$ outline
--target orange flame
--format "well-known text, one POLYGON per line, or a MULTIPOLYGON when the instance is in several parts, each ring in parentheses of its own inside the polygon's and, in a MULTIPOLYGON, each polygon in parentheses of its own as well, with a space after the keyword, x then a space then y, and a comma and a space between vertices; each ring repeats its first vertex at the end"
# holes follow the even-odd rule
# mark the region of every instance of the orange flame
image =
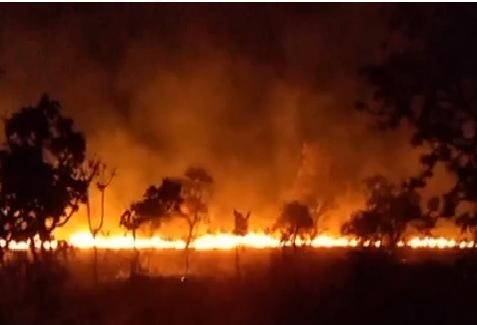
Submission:
MULTIPOLYGON (((132 235, 122 235, 104 236, 100 235, 95 238, 87 231, 79 231, 72 234, 68 241, 69 245, 79 249, 87 249, 95 247, 102 249, 175 249, 179 250, 185 248, 186 244, 184 240, 167 240, 157 236, 146 238, 138 237, 135 241, 132 235)), ((244 236, 239 236, 228 233, 208 234, 197 237, 189 246, 197 250, 226 250, 238 247, 259 248, 277 248, 283 246, 292 246, 291 242, 281 242, 278 234, 266 234, 258 232, 251 232, 244 236)), ((382 241, 361 240, 343 236, 320 235, 312 239, 305 239, 297 238, 296 245, 300 246, 305 245, 317 248, 352 248, 360 246, 367 248, 373 247, 378 248, 382 246, 382 241)), ((455 248, 468 249, 477 247, 473 241, 458 241, 441 237, 414 237, 406 241, 399 241, 396 247, 403 248, 408 247, 414 249, 451 249, 455 248)), ((12 241, 8 242, 8 248, 12 250, 28 250, 31 242, 27 241, 12 241)), ((45 249, 55 249, 59 246, 56 240, 42 242, 45 249)), ((37 236, 34 240, 34 246, 39 249, 42 244, 37 236)), ((6 240, 0 240, 0 247, 5 248, 7 244, 6 240)))

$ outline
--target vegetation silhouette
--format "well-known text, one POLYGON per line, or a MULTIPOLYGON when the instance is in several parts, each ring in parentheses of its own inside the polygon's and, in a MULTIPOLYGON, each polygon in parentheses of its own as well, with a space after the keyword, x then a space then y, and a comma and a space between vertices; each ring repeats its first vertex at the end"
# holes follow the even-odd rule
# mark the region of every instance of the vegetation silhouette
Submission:
POLYGON ((403 239, 403 235, 408 225, 412 222, 418 220, 422 217, 422 213, 420 205, 420 196, 415 189, 404 184, 397 186, 381 175, 378 175, 367 178, 365 181, 367 192, 367 197, 365 209, 357 211, 351 216, 351 220, 345 223, 342 227, 342 233, 349 235, 354 235, 366 240, 379 240, 385 242, 386 246, 391 248, 395 248, 398 242, 403 239))
MULTIPOLYGON (((234 220, 234 227, 233 234, 239 236, 246 236, 248 233, 248 229, 249 221, 251 213, 250 211, 245 215, 236 210, 233 210, 234 220)), ((241 275, 240 264, 239 252, 240 248, 238 244, 235 248, 235 256, 236 272, 238 277, 242 276, 241 275)))
POLYGON ((322 229, 320 229, 320 223, 325 216, 330 212, 334 210, 338 207, 335 197, 331 196, 324 196, 321 200, 317 199, 311 206, 310 212, 313 220, 313 231, 311 237, 315 237, 319 234, 322 229))
POLYGON ((214 181, 212 177, 204 168, 198 167, 190 167, 184 172, 184 177, 179 180, 182 185, 180 211, 178 216, 186 221, 188 229, 186 240, 185 252, 185 276, 187 276, 189 271, 190 245, 195 236, 194 233, 199 223, 207 221, 208 203, 212 194, 212 186, 214 181))
MULTIPOLYGON (((169 220, 173 217, 184 219, 187 223, 187 228, 186 243, 184 251, 185 257, 185 276, 188 276, 189 266, 189 257, 190 245, 195 235, 196 228, 199 223, 206 220, 208 209, 207 204, 212 192, 211 189, 213 179, 204 168, 190 167, 184 172, 184 177, 174 178, 165 178, 160 187, 151 186, 147 189, 141 201, 134 202, 123 214, 120 219, 120 225, 131 231, 135 241, 137 229, 148 222, 158 226, 164 221, 169 220)), ((138 254, 136 249, 136 256, 137 258, 138 254)))
MULTIPOLYGON (((101 197, 101 203, 99 222, 94 226, 91 215, 89 190, 88 193, 86 203, 87 214, 88 224, 88 228, 92 236, 93 240, 95 240, 98 233, 102 230, 105 216, 104 211, 105 196, 105 192, 107 188, 111 183, 116 174, 116 170, 114 169, 108 172, 107 167, 105 163, 97 160, 92 163, 92 169, 96 179, 96 187, 100 193, 101 197)), ((93 247, 93 276, 95 285, 99 284, 98 283, 98 250, 96 244, 93 247)))
MULTIPOLYGON (((60 103, 44 95, 40 100, 37 105, 25 107, 4 120, 6 145, 0 152, 0 182, 2 186, 0 193, 0 225, 1 231, 0 236, 8 242, 12 240, 30 240, 33 259, 37 259, 33 238, 38 235, 42 242, 50 240, 53 230, 66 224, 78 209, 80 204, 85 203, 87 198, 87 190, 93 177, 85 166, 86 142, 83 135, 79 132, 74 130, 73 120, 62 115, 60 103)), ((43 244, 41 251, 45 252, 43 244)))
POLYGON ((293 202, 286 203, 283 207, 281 214, 276 222, 275 227, 281 230, 282 234, 282 242, 290 240, 293 248, 296 249, 296 240, 299 235, 309 234, 314 228, 314 224, 313 219, 309 210, 308 206, 297 201, 291 201, 293 202))
POLYGON ((423 187, 428 179, 432 177, 437 164, 442 163, 456 176, 456 181, 452 188, 444 195, 440 215, 447 218, 454 217, 463 230, 475 230, 477 215, 476 205, 477 199, 477 146, 476 138, 477 110, 475 92, 477 88, 477 44, 473 41, 477 27, 477 14, 474 8, 463 6, 444 5, 431 7, 421 5, 398 6, 391 21, 391 32, 388 40, 382 44, 380 60, 363 68, 363 75, 373 91, 372 98, 357 103, 357 108, 366 111, 376 118, 378 125, 384 128, 396 128, 405 121, 412 126, 413 132, 411 143, 422 148, 427 152, 421 156, 422 171, 412 179, 412 186, 423 187), (462 212, 456 210, 461 202, 470 203, 470 208, 462 212))
POLYGON ((333 185, 334 179, 336 175, 333 174, 332 161, 331 157, 325 152, 321 148, 318 144, 305 141, 302 146, 301 155, 301 162, 293 186, 293 197, 309 207, 314 224, 314 229, 310 236, 314 237, 318 235, 321 230, 319 225, 327 215, 338 207, 337 197, 338 193, 336 186, 333 185))
MULTIPOLYGON (((158 226, 174 214, 179 212, 179 208, 182 201, 181 194, 182 188, 182 184, 176 180, 165 178, 160 186, 150 186, 145 192, 142 199, 131 204, 129 208, 121 215, 120 222, 121 226, 132 232, 134 243, 136 240, 137 230, 142 226, 149 223, 158 226)), ((131 273, 134 275, 138 273, 138 265, 139 252, 134 244, 134 256, 131 267, 131 273)))

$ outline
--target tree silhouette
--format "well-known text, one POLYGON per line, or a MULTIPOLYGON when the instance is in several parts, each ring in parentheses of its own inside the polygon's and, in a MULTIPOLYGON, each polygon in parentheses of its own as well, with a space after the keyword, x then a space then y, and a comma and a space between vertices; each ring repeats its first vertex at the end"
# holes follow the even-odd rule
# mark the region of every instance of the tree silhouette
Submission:
POLYGON ((338 207, 336 200, 333 196, 326 196, 316 200, 311 206, 311 214, 313 221, 313 232, 312 237, 316 237, 320 231, 319 226, 321 219, 328 213, 338 207))
POLYGON ((434 229, 437 221, 440 215, 440 204, 441 200, 437 197, 433 197, 428 200, 427 204, 427 208, 422 214, 421 218, 416 220, 412 221, 412 225, 420 232, 428 236, 432 236, 432 229, 434 229))
POLYGON ((476 139, 477 113, 477 44, 474 40, 477 27, 477 13, 474 9, 463 6, 442 5, 433 7, 423 6, 400 6, 392 20, 390 38, 383 44, 381 59, 363 69, 364 75, 373 90, 372 99, 357 103, 357 107, 372 114, 382 127, 398 127, 404 120, 413 127, 414 132, 411 143, 427 150, 421 159, 423 170, 414 180, 414 186, 424 186, 426 179, 432 176, 436 163, 443 162, 456 176, 457 181, 444 197, 441 215, 445 217, 456 216, 456 208, 460 202, 467 201, 474 206, 457 220, 465 228, 477 223, 477 143, 476 139))
POLYGON ((293 198, 305 204, 309 207, 310 213, 313 219, 314 227, 312 237, 316 236, 319 232, 320 222, 326 214, 337 207, 336 196, 336 177, 333 177, 332 170, 333 163, 329 153, 316 143, 305 142, 302 146, 301 157, 301 163, 296 176, 292 191, 293 198))
POLYGON ((247 235, 248 231, 248 223, 250 216, 250 211, 245 215, 235 210, 233 210, 234 218, 234 228, 233 232, 234 234, 239 236, 243 236, 247 235))
POLYGON ((194 236, 194 231, 199 223, 205 220, 208 210, 208 201, 211 195, 211 187, 214 180, 205 169, 196 167, 190 167, 185 172, 185 177, 181 180, 182 186, 182 190, 181 194, 182 200, 179 216, 186 220, 188 228, 185 250, 185 261, 186 259, 185 273, 187 276, 189 268, 189 250, 190 244, 194 236))
POLYGON ((284 205, 282 212, 276 223, 276 227, 280 228, 283 235, 282 240, 292 240, 292 246, 296 249, 296 239, 299 234, 303 232, 308 232, 313 230, 314 224, 313 219, 307 206, 297 201, 293 201, 284 205))
MULTIPOLYGON (((128 209, 121 215, 120 222, 121 226, 132 232, 134 243, 136 240, 136 232, 142 225, 152 222, 159 226, 163 222, 179 211, 180 204, 182 203, 181 193, 182 185, 179 181, 167 178, 165 178, 160 186, 150 186, 143 195, 142 200, 132 203, 128 209)), ((136 273, 138 264, 139 253, 134 244, 135 256, 132 265, 132 271, 136 273)))
MULTIPOLYGON (((233 233, 238 236, 246 236, 248 232, 248 224, 250 216, 250 211, 245 215, 235 210, 233 210, 234 218, 234 228, 233 233)), ((240 269, 239 250, 240 248, 238 244, 235 248, 236 257, 235 255, 236 272, 239 277, 241 273, 240 269)))
MULTIPOLYGON (((101 197, 101 208, 99 221, 97 225, 93 225, 93 222, 91 216, 89 192, 86 201, 88 225, 89 229, 94 241, 97 235, 101 230, 103 226, 104 220, 104 212, 105 190, 111 183, 116 174, 115 170, 108 172, 106 164, 98 161, 93 162, 93 171, 90 171, 98 178, 96 184, 97 189, 100 191, 101 197)), ((97 248, 96 243, 93 248, 94 252, 93 257, 94 258, 93 265, 94 281, 96 285, 98 282, 98 269, 97 248)))
POLYGON ((365 180, 368 196, 365 209, 353 213, 350 221, 345 223, 342 227, 342 232, 347 235, 352 234, 358 236, 363 239, 384 240, 390 248, 394 248, 403 235, 407 225, 416 220, 420 220, 422 215, 420 205, 420 197, 416 190, 410 187, 405 182, 401 187, 397 187, 382 176, 378 175, 370 177, 365 180))
POLYGON ((3 234, 8 241, 12 239, 19 240, 30 239, 33 258, 36 260, 36 255, 33 238, 38 234, 41 241, 49 240, 54 229, 65 224, 78 209, 80 204, 85 202, 87 195, 87 189, 92 179, 91 175, 86 175, 83 169, 85 161, 86 142, 82 134, 74 130, 73 120, 62 116, 60 104, 44 95, 36 106, 23 107, 20 111, 5 119, 5 146, 0 152, 0 182, 2 186, 0 194, 2 229, 9 229, 3 234))
POLYGON ((178 211, 180 205, 182 201, 181 194, 182 184, 178 181, 167 178, 165 178, 160 186, 150 186, 143 195, 142 200, 134 202, 130 206, 122 215, 120 221, 120 226, 124 227, 128 230, 132 231, 133 237, 136 238, 136 233, 139 227, 144 224, 150 222, 161 222, 172 215, 173 212, 178 211))
POLYGON ((88 224, 90 232, 94 239, 101 230, 103 226, 104 220, 104 212, 105 192, 111 183, 116 174, 115 168, 108 173, 106 163, 98 163, 98 167, 97 174, 98 179, 96 183, 96 186, 101 195, 101 207, 100 216, 98 224, 94 227, 92 220, 89 210, 89 195, 88 198, 88 224))

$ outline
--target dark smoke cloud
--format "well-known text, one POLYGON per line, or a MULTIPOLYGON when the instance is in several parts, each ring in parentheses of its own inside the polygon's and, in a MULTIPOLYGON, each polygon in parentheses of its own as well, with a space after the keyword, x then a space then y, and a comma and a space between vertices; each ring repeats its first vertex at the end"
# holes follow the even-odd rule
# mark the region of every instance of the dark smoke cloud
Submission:
MULTIPOLYGON (((2 5, 0 16, 0 65, 5 71, 0 80, 0 105, 3 114, 35 101, 46 91, 62 102, 66 111, 86 134, 91 154, 96 152, 119 171, 108 194, 108 229, 116 229, 118 216, 128 203, 140 196, 147 185, 159 182, 165 175, 179 175, 189 164, 198 164, 209 169, 216 181, 211 227, 230 227, 232 208, 253 210, 254 226, 269 226, 283 201, 288 199, 301 163, 301 149, 304 142, 315 143, 323 156, 332 165, 329 186, 335 187, 341 207, 331 224, 338 225, 361 201, 360 180, 367 175, 380 172, 399 178, 414 173, 417 167, 417 153, 409 149, 407 131, 381 133, 368 127, 367 117, 351 108, 364 87, 357 77, 358 66, 374 58, 380 40, 385 36, 385 17, 390 6, 362 5, 188 5, 165 4, 63 5, 2 5)), ((84 223, 81 216, 71 227, 84 223)))

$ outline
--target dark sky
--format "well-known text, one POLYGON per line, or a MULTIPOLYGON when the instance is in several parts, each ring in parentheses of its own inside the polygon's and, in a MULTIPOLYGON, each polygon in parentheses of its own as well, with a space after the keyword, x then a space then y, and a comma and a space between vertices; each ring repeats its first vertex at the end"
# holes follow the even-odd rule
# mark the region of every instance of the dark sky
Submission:
POLYGON ((410 174, 418 165, 407 143, 406 132, 379 134, 368 127, 366 117, 353 110, 353 103, 365 89, 356 72, 363 63, 376 59, 380 43, 386 35, 386 17, 391 6, 350 4, 106 4, 49 4, 9 5, 1 4, 0 9, 0 66, 5 71, 0 80, 0 106, 4 114, 27 104, 35 103, 44 91, 61 101, 67 114, 72 116, 87 136, 91 153, 97 153, 119 170, 109 198, 110 227, 116 224, 116 216, 151 183, 158 183, 164 175, 179 174, 190 164, 207 167, 217 180, 213 216, 217 225, 232 221, 231 208, 252 209, 260 220, 270 223, 283 201, 294 198, 297 173, 302 169, 301 154, 303 142, 313 143, 320 158, 315 169, 331 169, 324 183, 340 196, 342 210, 337 218, 341 221, 356 203, 361 179, 375 171, 401 176, 410 174))

